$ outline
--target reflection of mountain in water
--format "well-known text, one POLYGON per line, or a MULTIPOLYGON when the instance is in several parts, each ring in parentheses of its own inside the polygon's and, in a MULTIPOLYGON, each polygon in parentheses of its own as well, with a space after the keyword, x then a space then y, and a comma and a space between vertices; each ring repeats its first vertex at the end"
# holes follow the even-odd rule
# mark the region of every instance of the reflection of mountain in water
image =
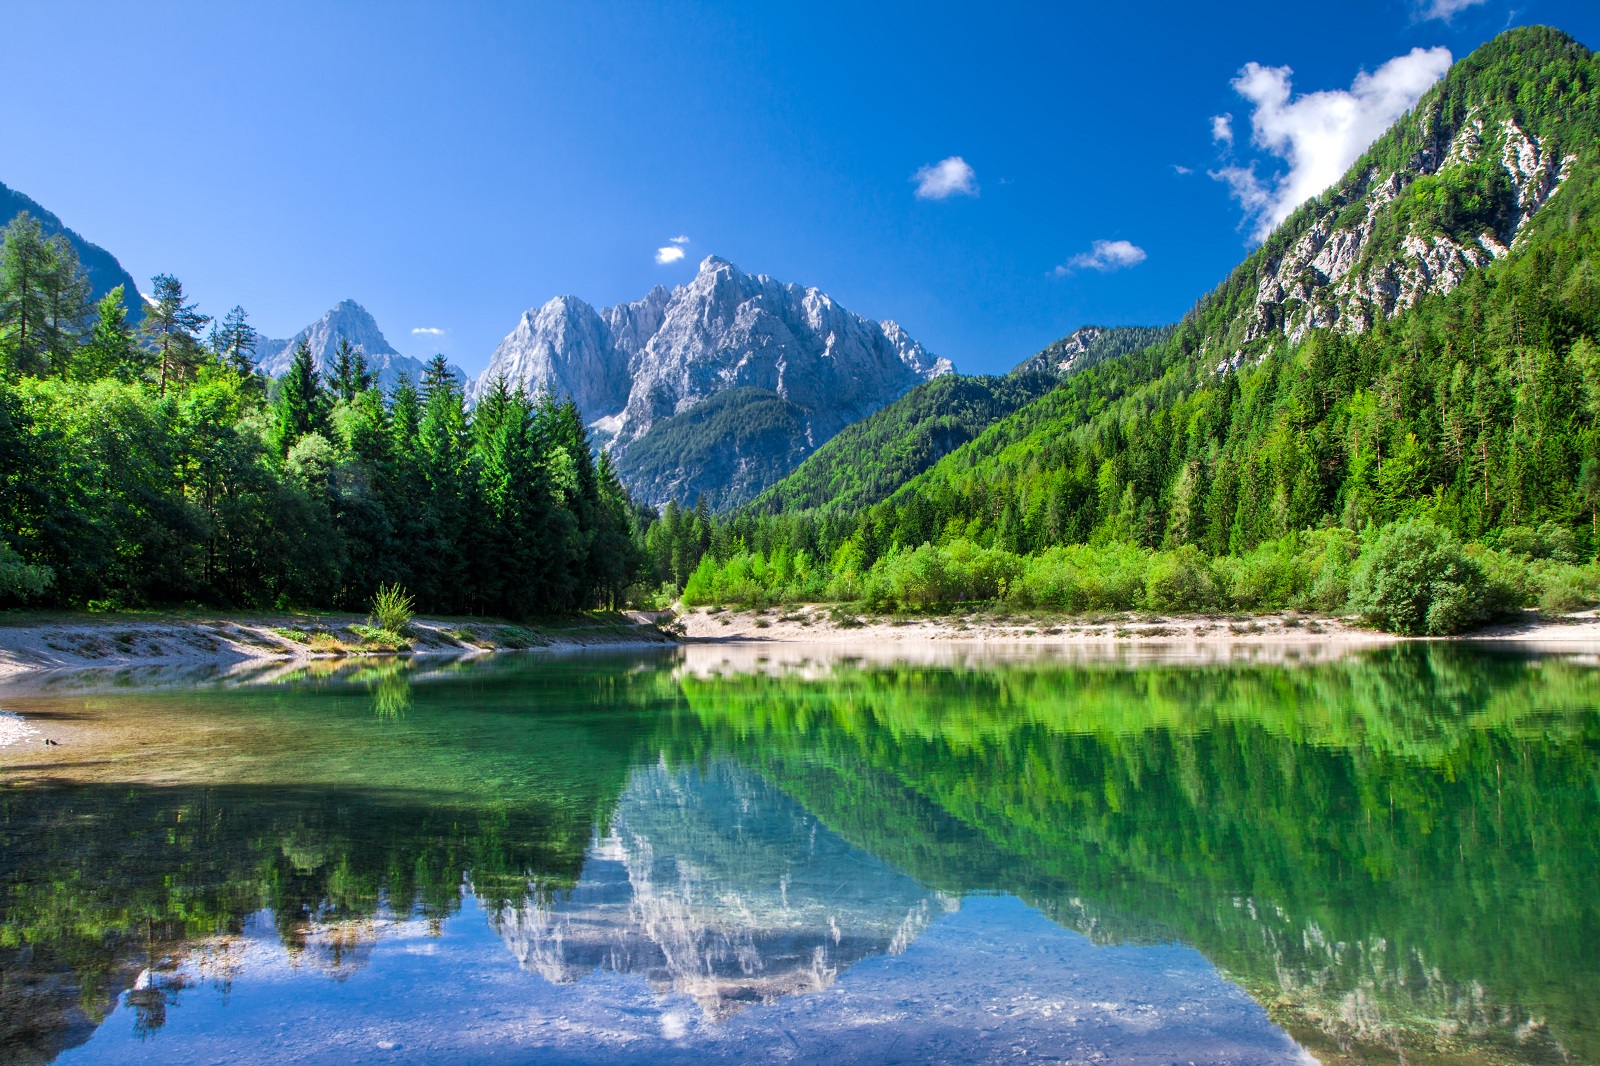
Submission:
POLYGON ((502 907, 493 924, 522 964, 555 982, 572 982, 597 969, 644 976, 659 990, 692 995, 712 1018, 725 1018, 749 1004, 826 988, 843 969, 870 956, 901 952, 937 915, 958 906, 955 899, 929 891, 882 861, 852 846, 760 777, 729 762, 715 762, 702 769, 670 769, 663 763, 635 770, 612 818, 609 835, 593 844, 575 888, 553 892, 537 884, 523 903, 502 907))

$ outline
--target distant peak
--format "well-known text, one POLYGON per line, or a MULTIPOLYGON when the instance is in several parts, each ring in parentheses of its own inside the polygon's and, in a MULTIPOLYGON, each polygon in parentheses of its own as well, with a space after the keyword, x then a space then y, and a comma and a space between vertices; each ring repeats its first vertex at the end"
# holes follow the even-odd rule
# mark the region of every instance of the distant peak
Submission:
POLYGON ((724 267, 737 272, 738 268, 729 261, 722 257, 713 254, 706 257, 699 266, 699 272, 704 273, 718 270, 724 267))

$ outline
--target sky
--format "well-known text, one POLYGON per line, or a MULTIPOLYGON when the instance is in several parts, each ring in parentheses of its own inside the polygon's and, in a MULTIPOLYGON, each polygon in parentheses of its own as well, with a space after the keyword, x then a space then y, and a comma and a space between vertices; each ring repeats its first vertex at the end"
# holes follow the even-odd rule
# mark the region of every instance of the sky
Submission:
POLYGON ((1052 4, 448 3, 7 3, 8 56, 0 68, 0 178, 118 257, 136 278, 171 272, 212 315, 241 304, 264 335, 286 338, 346 297, 370 309, 394 347, 422 358, 439 351, 475 375, 524 310, 566 293, 603 307, 690 280, 703 256, 716 253, 747 271, 820 288, 855 313, 894 321, 965 373, 1002 372, 1080 325, 1158 324, 1176 320, 1298 202, 1325 187, 1449 65, 1508 26, 1546 23, 1600 47, 1600 3, 1401 0, 1332 4, 1052 4))

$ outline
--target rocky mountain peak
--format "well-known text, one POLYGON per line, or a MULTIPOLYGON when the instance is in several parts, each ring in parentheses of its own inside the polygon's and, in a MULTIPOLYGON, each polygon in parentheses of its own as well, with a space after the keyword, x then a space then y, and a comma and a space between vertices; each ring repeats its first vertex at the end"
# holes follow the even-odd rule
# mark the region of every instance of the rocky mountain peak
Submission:
MULTIPOLYGON (((684 415, 712 397, 739 389, 738 397, 770 411, 775 397, 797 433, 784 435, 782 473, 793 455, 802 457, 846 425, 893 401, 919 382, 951 371, 950 362, 932 356, 895 322, 872 322, 847 310, 822 291, 744 272, 727 259, 709 254, 689 282, 671 290, 656 286, 641 300, 599 310, 574 297, 560 297, 526 313, 496 349, 475 388, 480 391, 502 377, 511 385, 573 398, 599 442, 610 449, 626 479, 629 475, 628 450, 662 423, 684 415)), ((692 475, 674 482, 670 475, 670 449, 656 448, 667 481, 629 481, 646 498, 657 500, 702 492, 723 493, 727 484, 694 484, 692 475)), ((763 487, 772 467, 766 463, 756 485, 742 486, 735 495, 746 496, 763 487)), ((735 464, 712 479, 739 476, 735 464)), ((719 417, 737 422, 736 415, 722 410, 719 417)))
MULTIPOLYGON (((357 301, 347 298, 339 302, 319 319, 288 339, 280 340, 263 337, 258 340, 257 366, 270 376, 279 376, 289 369, 296 349, 302 341, 307 343, 319 372, 326 374, 332 370, 340 340, 344 339, 363 352, 371 369, 377 374, 380 387, 391 390, 402 378, 419 381, 425 365, 422 361, 402 354, 389 343, 372 315, 357 301)), ((460 371, 452 368, 459 379, 465 381, 465 375, 460 371)))
POLYGON ((1529 109, 1519 101, 1540 99, 1539 90, 1520 95, 1513 89, 1537 69, 1544 81, 1573 64, 1582 47, 1558 31, 1532 27, 1507 32, 1463 59, 1374 145, 1334 187, 1298 208, 1239 269, 1254 283, 1254 299, 1242 314, 1244 330, 1215 355, 1219 372, 1258 357, 1280 340, 1294 344, 1313 328, 1360 334, 1429 295, 1450 292, 1470 273, 1512 253, 1545 206, 1558 196, 1579 162, 1578 148, 1588 140, 1581 119, 1568 108, 1529 109))

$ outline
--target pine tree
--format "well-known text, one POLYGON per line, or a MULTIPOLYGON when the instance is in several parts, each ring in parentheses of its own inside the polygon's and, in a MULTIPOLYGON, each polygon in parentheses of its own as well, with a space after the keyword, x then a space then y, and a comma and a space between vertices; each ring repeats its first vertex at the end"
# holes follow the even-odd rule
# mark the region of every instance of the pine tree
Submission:
POLYGON ((49 239, 51 268, 45 276, 46 313, 41 338, 52 372, 63 372, 69 367, 88 327, 93 305, 91 299, 92 287, 80 264, 76 251, 64 235, 57 234, 49 239))
POLYGON ((0 357, 11 372, 41 376, 49 371, 48 323, 51 309, 50 286, 56 268, 53 243, 46 239, 39 222, 28 211, 22 211, 0 233, 0 305, 0 357))
POLYGON ((217 359, 243 375, 253 375, 256 365, 255 357, 260 334, 247 322, 247 314, 241 306, 235 305, 214 329, 210 338, 211 347, 217 359))
POLYGON ((182 378, 194 372, 202 361, 203 352, 198 333, 211 318, 199 313, 194 303, 188 303, 181 282, 171 275, 161 274, 152 278, 154 293, 140 328, 145 345, 153 351, 158 370, 159 392, 164 395, 170 377, 182 378))

